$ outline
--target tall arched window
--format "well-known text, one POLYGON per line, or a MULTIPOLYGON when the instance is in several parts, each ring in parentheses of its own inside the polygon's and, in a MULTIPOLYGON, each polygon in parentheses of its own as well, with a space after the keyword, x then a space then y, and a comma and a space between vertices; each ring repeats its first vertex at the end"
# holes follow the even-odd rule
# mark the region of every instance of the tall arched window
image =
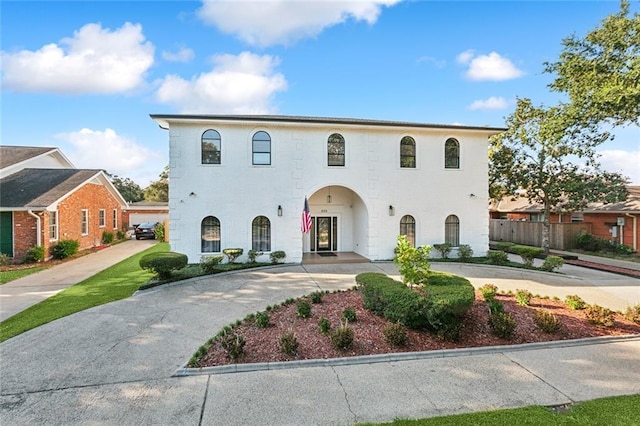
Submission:
POLYGON ((459 218, 455 215, 449 215, 445 221, 445 242, 450 244, 453 247, 459 247, 459 218))
POLYGON ((203 219, 201 223, 201 252, 205 253, 212 252, 220 252, 220 221, 216 217, 208 216, 203 219))
POLYGON ((328 155, 328 166, 345 166, 345 141, 343 136, 337 133, 333 133, 328 139, 327 151, 328 155))
POLYGON ((256 251, 267 252, 271 250, 270 223, 269 219, 264 216, 258 216, 253 220, 252 225, 252 249, 256 251))
POLYGON ((414 248, 415 246, 415 219, 410 215, 406 215, 401 218, 400 223, 400 235, 404 235, 414 248))
POLYGON ((400 168, 416 168, 416 146, 415 141, 411 136, 406 136, 401 139, 400 148, 400 168))
POLYGON ((460 149, 459 142, 453 138, 449 138, 445 143, 445 168, 460 169, 460 149))
POLYGON ((269 134, 263 131, 258 131, 260 132, 255 133, 252 140, 252 147, 253 161, 252 159, 254 165, 271 165, 271 139, 269 134))
POLYGON ((221 164, 221 138, 219 133, 216 130, 210 129, 203 133, 201 142, 202 160, 202 164, 221 164))

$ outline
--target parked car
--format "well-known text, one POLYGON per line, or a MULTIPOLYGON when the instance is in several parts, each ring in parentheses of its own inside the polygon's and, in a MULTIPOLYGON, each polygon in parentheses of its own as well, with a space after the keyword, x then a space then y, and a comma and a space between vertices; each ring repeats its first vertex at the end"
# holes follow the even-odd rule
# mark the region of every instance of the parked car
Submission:
POLYGON ((141 223, 135 227, 135 236, 137 240, 144 238, 150 238, 154 239, 156 238, 155 234, 155 230, 158 223, 141 223))

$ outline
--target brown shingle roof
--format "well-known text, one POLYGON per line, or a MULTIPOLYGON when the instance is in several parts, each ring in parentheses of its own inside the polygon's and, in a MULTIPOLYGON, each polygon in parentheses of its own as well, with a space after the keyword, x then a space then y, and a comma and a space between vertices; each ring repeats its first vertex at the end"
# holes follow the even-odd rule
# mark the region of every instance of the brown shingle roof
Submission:
POLYGON ((51 147, 36 147, 14 146, 0 146, 0 169, 2 169, 38 156, 56 149, 51 147))

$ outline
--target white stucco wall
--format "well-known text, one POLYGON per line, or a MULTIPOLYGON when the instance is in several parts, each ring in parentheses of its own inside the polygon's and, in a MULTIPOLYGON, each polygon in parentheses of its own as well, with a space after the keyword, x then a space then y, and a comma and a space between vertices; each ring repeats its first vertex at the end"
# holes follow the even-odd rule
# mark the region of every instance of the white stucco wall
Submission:
POLYGON ((247 252, 251 247, 251 222, 258 215, 269 217, 271 224, 272 250, 285 250, 288 262, 301 262, 302 254, 310 248, 309 236, 300 232, 300 221, 305 195, 309 198, 312 215, 338 216, 339 223, 339 251, 353 251, 373 260, 392 259, 401 218, 408 213, 416 219, 416 245, 444 243, 444 222, 447 215, 454 214, 460 218, 460 243, 470 245, 477 255, 488 250, 488 180, 487 139, 495 130, 357 125, 352 124, 259 122, 195 119, 169 119, 170 161, 170 242, 172 250, 187 254, 191 263, 200 261, 200 225, 203 218, 210 215, 217 217, 221 224, 221 248, 240 247, 247 252), (216 129, 221 135, 221 165, 201 165, 201 134, 208 129, 216 129), (268 166, 252 166, 251 138, 260 129, 271 135, 272 164, 268 166), (327 139, 333 133, 340 133, 346 141, 346 165, 342 167, 327 167, 327 139), (408 135, 416 140, 416 169, 400 168, 400 139, 408 135), (451 136, 460 142, 460 169, 444 169, 444 143, 451 136), (330 186, 332 203, 325 203, 330 186), (283 210, 283 216, 276 215, 279 204, 283 210), (395 215, 389 216, 389 205, 394 207, 395 215))

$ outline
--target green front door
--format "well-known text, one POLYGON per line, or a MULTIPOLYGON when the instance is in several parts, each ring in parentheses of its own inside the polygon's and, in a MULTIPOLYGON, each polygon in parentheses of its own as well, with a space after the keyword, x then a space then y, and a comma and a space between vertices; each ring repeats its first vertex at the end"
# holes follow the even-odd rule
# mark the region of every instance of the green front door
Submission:
POLYGON ((0 212, 0 252, 5 254, 10 257, 13 257, 13 229, 12 212, 0 212))

